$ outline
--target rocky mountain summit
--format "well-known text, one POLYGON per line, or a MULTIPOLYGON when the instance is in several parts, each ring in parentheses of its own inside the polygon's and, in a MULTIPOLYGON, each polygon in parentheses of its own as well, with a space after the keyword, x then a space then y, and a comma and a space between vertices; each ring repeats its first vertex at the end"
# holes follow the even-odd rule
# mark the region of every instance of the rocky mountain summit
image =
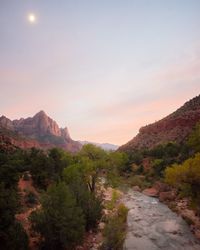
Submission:
POLYGON ((44 148, 59 147, 65 149, 69 151, 74 152, 78 151, 81 147, 80 143, 71 139, 67 128, 59 128, 58 124, 54 120, 47 116, 44 111, 41 111, 34 116, 25 119, 23 118, 11 121, 11 120, 4 116, 0 116, 0 129, 4 139, 8 140, 15 145, 24 148, 37 147, 44 148))
POLYGON ((175 142, 180 143, 186 139, 191 132, 194 127, 200 120, 200 95, 183 104, 184 105, 174 112, 166 117, 152 124, 140 128, 139 132, 134 138, 124 145, 123 145, 118 149, 122 151, 130 152, 137 149, 152 148, 160 144, 165 143, 172 141, 175 142))

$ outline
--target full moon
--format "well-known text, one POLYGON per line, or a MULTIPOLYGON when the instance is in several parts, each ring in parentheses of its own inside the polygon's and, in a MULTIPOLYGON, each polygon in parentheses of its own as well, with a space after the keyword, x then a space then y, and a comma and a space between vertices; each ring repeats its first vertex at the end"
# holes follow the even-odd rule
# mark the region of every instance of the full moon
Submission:
POLYGON ((28 21, 31 23, 35 23, 36 21, 36 16, 32 13, 31 12, 28 16, 28 21))

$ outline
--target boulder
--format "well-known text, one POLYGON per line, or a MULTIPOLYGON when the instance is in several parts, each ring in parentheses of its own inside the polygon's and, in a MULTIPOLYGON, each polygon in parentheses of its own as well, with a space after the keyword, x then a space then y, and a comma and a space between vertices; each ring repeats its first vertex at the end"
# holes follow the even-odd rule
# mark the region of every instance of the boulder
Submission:
POLYGON ((151 188, 150 188, 143 190, 143 194, 144 194, 151 197, 158 197, 158 192, 159 194, 158 190, 153 187, 151 188))

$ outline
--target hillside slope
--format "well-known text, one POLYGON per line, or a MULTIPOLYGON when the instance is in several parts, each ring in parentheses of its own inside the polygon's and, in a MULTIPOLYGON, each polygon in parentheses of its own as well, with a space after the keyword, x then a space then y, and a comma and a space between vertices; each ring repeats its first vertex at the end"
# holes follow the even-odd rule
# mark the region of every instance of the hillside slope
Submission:
POLYGON ((194 127, 200 120, 200 95, 183 104, 184 105, 174 112, 166 117, 152 124, 140 128, 139 132, 134 138, 124 145, 119 148, 120 151, 130 152, 137 149, 152 148, 157 145, 171 141, 175 142, 180 143, 185 140, 194 127))

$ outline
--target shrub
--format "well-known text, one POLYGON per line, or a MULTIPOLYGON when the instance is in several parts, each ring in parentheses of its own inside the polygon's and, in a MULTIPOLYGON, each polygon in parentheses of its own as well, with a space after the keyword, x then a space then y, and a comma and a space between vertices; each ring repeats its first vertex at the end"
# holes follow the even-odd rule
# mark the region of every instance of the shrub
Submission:
POLYGON ((117 210, 117 213, 109 218, 103 232, 104 240, 101 249, 104 250, 111 249, 115 250, 119 250, 123 249, 123 245, 126 233, 126 222, 128 210, 123 204, 120 204, 117 210))
POLYGON ((122 202, 121 205, 120 203, 117 210, 117 214, 119 218, 121 218, 124 223, 125 223, 127 219, 128 209, 122 202))
POLYGON ((111 200, 107 202, 106 208, 110 210, 113 210, 114 206, 115 208, 116 203, 120 196, 119 191, 118 193, 115 189, 114 191, 113 189, 112 196, 111 200))

